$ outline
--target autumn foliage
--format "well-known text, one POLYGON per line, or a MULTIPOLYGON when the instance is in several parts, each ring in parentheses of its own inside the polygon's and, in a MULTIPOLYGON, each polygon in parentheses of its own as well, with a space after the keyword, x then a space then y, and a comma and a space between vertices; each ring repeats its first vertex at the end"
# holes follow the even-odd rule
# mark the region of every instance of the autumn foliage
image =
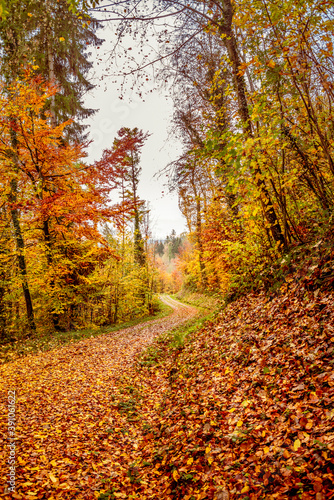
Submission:
MULTIPOLYGON (((138 195, 141 150, 148 135, 137 128, 123 127, 96 163, 85 162, 85 144, 76 144, 70 120, 58 124, 54 97, 65 89, 50 82, 57 80, 49 40, 44 57, 50 83, 37 75, 38 65, 21 68, 21 56, 28 40, 18 40, 14 15, 10 29, 1 24, 1 49, 8 60, 17 47, 19 56, 0 84, 0 338, 6 356, 1 367, 1 480, 8 475, 7 413, 8 385, 17 393, 16 458, 16 491, 10 496, 7 486, 0 486, 4 499, 155 500, 329 500, 334 498, 333 367, 334 337, 334 219, 334 93, 333 14, 331 1, 315 0, 299 2, 208 0, 144 2, 160 19, 174 15, 171 53, 162 52, 161 60, 169 59, 173 76, 175 133, 183 139, 184 150, 166 169, 171 189, 175 190, 189 232, 178 237, 174 230, 164 241, 152 242, 148 206, 138 195), (164 297, 165 306, 176 310, 168 317, 114 332, 110 326, 153 314, 157 306, 156 293, 181 291, 180 298, 192 291, 209 308, 208 294, 222 306, 205 322, 194 308, 164 297), (68 346, 35 355, 16 349, 26 338, 54 337, 66 331, 68 346), (86 339, 76 343, 71 341, 82 329, 87 329, 86 339)), ((120 13, 117 47, 143 4, 125 1, 111 6, 120 13)), ((50 33, 52 13, 47 2, 45 33, 50 33)), ((77 99, 73 115, 82 116, 85 111, 77 99)), ((55 40, 60 53, 66 40, 62 35, 55 40)), ((137 21, 155 22, 147 13, 137 21)), ((79 98, 88 81, 72 95, 79 98)), ((19 3, 8 2, 14 14, 19 3)), ((159 25, 158 41, 166 34, 159 25)), ((22 17, 34 16, 22 9, 22 17)))
MULTIPOLYGON (((1 190, 1 224, 3 237, 0 254, 1 277, 1 336, 9 338, 13 331, 18 330, 29 334, 29 330, 69 329, 90 324, 114 321, 128 316, 116 302, 113 307, 110 297, 106 298, 105 306, 98 302, 103 299, 106 283, 119 280, 108 275, 111 269, 111 263, 124 259, 124 232, 133 215, 137 203, 127 195, 117 203, 110 197, 120 186, 124 178, 129 151, 136 150, 136 136, 123 140, 104 152, 101 160, 89 165, 84 162, 84 145, 74 144, 64 141, 63 134, 70 121, 54 127, 51 114, 45 108, 50 98, 56 94, 57 88, 35 76, 32 70, 27 70, 22 78, 9 85, 2 85, 0 102, 2 135, 0 150, 1 190), (105 237, 101 228, 110 224, 118 234, 114 239, 105 237), (123 251, 116 241, 123 233, 123 251), (21 300, 25 298, 26 314, 21 300)), ((140 310, 140 302, 137 308, 130 301, 126 307, 128 311, 132 309, 131 316, 140 310)), ((145 294, 146 288, 141 279, 139 295, 145 294)), ((128 242, 129 263, 134 252, 128 242)), ((122 279, 129 274, 129 270, 120 274, 122 279)), ((142 314, 148 307, 145 299, 142 314)))
MULTIPOLYGON (((177 135, 183 137, 184 153, 170 165, 170 185, 179 192, 181 210, 185 217, 195 246, 193 281, 200 291, 209 288, 226 292, 240 289, 259 285, 260 278, 281 255, 300 245, 319 240, 332 222, 333 202, 333 129, 332 125, 333 93, 332 67, 333 63, 332 21, 328 14, 332 7, 316 1, 282 5, 265 2, 243 2, 235 6, 228 0, 217 2, 194 2, 198 24, 203 21, 207 28, 184 48, 181 56, 175 56, 173 67, 177 75, 174 97, 177 135)), ((176 33, 175 43, 181 41, 176 33)))
POLYGON ((171 348, 167 336, 161 338, 154 344, 158 354, 153 358, 149 350, 139 361, 137 368, 132 374, 132 382, 141 394, 140 419, 146 423, 135 427, 143 434, 139 445, 127 447, 131 463, 127 477, 121 474, 110 481, 109 491, 121 492, 142 499, 250 499, 330 499, 334 491, 333 460, 334 443, 333 426, 333 401, 334 373, 331 365, 334 345, 333 328, 333 296, 324 289, 309 291, 304 268, 301 274, 302 284, 298 284, 290 277, 277 293, 269 299, 265 293, 251 294, 231 304, 200 330, 190 334, 185 343, 171 348))

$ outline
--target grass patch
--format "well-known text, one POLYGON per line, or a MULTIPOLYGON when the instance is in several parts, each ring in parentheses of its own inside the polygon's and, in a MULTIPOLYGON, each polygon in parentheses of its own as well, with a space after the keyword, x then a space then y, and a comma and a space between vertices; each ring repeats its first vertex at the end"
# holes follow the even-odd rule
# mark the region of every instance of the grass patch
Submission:
POLYGON ((14 342, 5 344, 0 346, 0 363, 10 362, 18 358, 26 356, 33 353, 37 353, 49 351, 72 342, 77 342, 83 339, 94 337, 114 332, 126 328, 132 327, 147 321, 162 318, 172 313, 173 309, 159 300, 158 303, 159 310, 152 315, 139 318, 114 326, 106 326, 98 328, 92 328, 62 332, 55 332, 51 334, 36 335, 34 338, 18 340, 14 342))
POLYGON ((163 363, 165 358, 169 356, 174 352, 182 349, 187 341, 191 338, 192 334, 202 328, 207 321, 212 320, 217 315, 217 310, 203 316, 193 318, 167 332, 162 333, 140 356, 138 361, 140 366, 151 367, 163 363))
POLYGON ((217 312, 212 312, 204 316, 194 318, 180 325, 167 333, 167 340, 170 348, 175 349, 182 349, 188 338, 190 336, 195 332, 201 329, 208 320, 212 320, 216 313, 217 312))
POLYGON ((223 301, 221 293, 206 293, 204 294, 196 292, 191 291, 186 289, 182 289, 176 295, 171 295, 174 299, 184 303, 198 308, 204 312, 211 311, 221 307, 223 301))
POLYGON ((161 357, 163 352, 161 348, 158 346, 154 345, 150 345, 144 352, 141 356, 139 361, 139 365, 148 367, 150 366, 154 366, 158 364, 159 360, 161 357))

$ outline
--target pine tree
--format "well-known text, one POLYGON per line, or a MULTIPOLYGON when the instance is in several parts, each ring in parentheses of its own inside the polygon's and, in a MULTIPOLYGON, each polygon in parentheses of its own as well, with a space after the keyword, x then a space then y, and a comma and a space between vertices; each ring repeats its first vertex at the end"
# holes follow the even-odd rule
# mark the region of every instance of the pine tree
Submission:
POLYGON ((95 87, 86 78, 93 63, 88 60, 89 54, 87 46, 100 46, 103 41, 96 36, 95 32, 98 26, 96 22, 83 14, 79 16, 70 12, 66 0, 47 0, 45 6, 40 15, 42 22, 38 19, 35 27, 36 31, 31 41, 36 62, 42 75, 47 79, 55 82, 62 89, 55 97, 54 102, 50 102, 50 108, 56 124, 61 123, 69 118, 74 120, 73 124, 67 129, 67 138, 76 139, 84 139, 83 132, 86 127, 79 121, 93 115, 96 110, 85 108, 82 101, 83 96, 95 87))
POLYGON ((138 194, 138 189, 139 177, 142 169, 140 165, 140 151, 148 135, 143 133, 143 131, 136 128, 132 129, 124 127, 118 131, 118 137, 114 141, 114 146, 120 145, 124 141, 129 144, 125 164, 125 180, 128 184, 127 195, 128 199, 133 200, 134 210, 134 261, 142 267, 145 263, 145 254, 144 243, 140 228, 141 210, 143 203, 138 194))
POLYGON ((70 12, 66 0, 48 0, 41 2, 34 0, 8 0, 7 6, 8 13, 5 20, 0 21, 1 73, 8 82, 17 77, 28 62, 33 63, 34 67, 45 79, 55 82, 61 91, 49 101, 48 106, 52 113, 54 125, 60 124, 68 119, 73 119, 73 124, 67 128, 66 140, 79 140, 84 138, 84 131, 86 127, 79 121, 92 115, 96 110, 85 108, 82 101, 84 94, 94 87, 87 79, 87 75, 93 64, 88 59, 87 47, 92 45, 99 46, 103 41, 96 36, 95 32, 98 26, 96 22, 85 14, 80 15, 70 12))

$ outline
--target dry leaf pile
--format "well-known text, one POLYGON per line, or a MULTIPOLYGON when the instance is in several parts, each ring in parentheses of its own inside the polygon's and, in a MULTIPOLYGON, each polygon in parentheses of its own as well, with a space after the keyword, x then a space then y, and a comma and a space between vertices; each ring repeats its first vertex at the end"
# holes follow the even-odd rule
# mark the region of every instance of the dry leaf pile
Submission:
POLYGON ((184 345, 172 343, 169 335, 158 335, 193 314, 194 310, 178 310, 169 318, 136 327, 113 335, 90 339, 43 356, 27 358, 2 368, 18 390, 18 487, 15 499, 96 499, 233 500, 280 499, 324 500, 334 498, 333 453, 334 449, 333 410, 334 375, 333 364, 334 340, 334 296, 327 290, 305 288, 305 280, 295 282, 287 280, 277 295, 269 297, 263 293, 251 294, 233 303, 200 330, 189 335, 184 345))

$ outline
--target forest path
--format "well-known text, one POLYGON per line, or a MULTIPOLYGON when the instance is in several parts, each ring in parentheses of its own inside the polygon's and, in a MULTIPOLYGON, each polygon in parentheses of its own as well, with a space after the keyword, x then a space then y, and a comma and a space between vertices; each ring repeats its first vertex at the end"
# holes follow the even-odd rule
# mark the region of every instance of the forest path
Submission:
MULTIPOLYGON (((120 458, 125 442, 136 443, 136 429, 129 424, 128 413, 124 414, 122 405, 124 381, 130 385, 135 383, 131 378, 131 368, 137 356, 162 333, 166 332, 197 315, 198 309, 183 304, 168 296, 160 296, 161 300, 174 309, 169 316, 92 338, 85 339, 51 351, 25 357, 0 367, 0 389, 2 394, 0 412, 1 434, 0 476, 5 481, 0 481, 5 487, 8 470, 7 462, 9 451, 5 445, 8 441, 7 404, 8 391, 15 391, 16 438, 16 496, 5 495, 5 498, 61 498, 65 499, 78 498, 89 499, 98 497, 94 493, 102 487, 98 477, 112 474, 114 470, 111 459, 120 458), (117 435, 122 432, 121 441, 117 444, 117 435)), ((123 404, 131 406, 131 397, 123 404)))

